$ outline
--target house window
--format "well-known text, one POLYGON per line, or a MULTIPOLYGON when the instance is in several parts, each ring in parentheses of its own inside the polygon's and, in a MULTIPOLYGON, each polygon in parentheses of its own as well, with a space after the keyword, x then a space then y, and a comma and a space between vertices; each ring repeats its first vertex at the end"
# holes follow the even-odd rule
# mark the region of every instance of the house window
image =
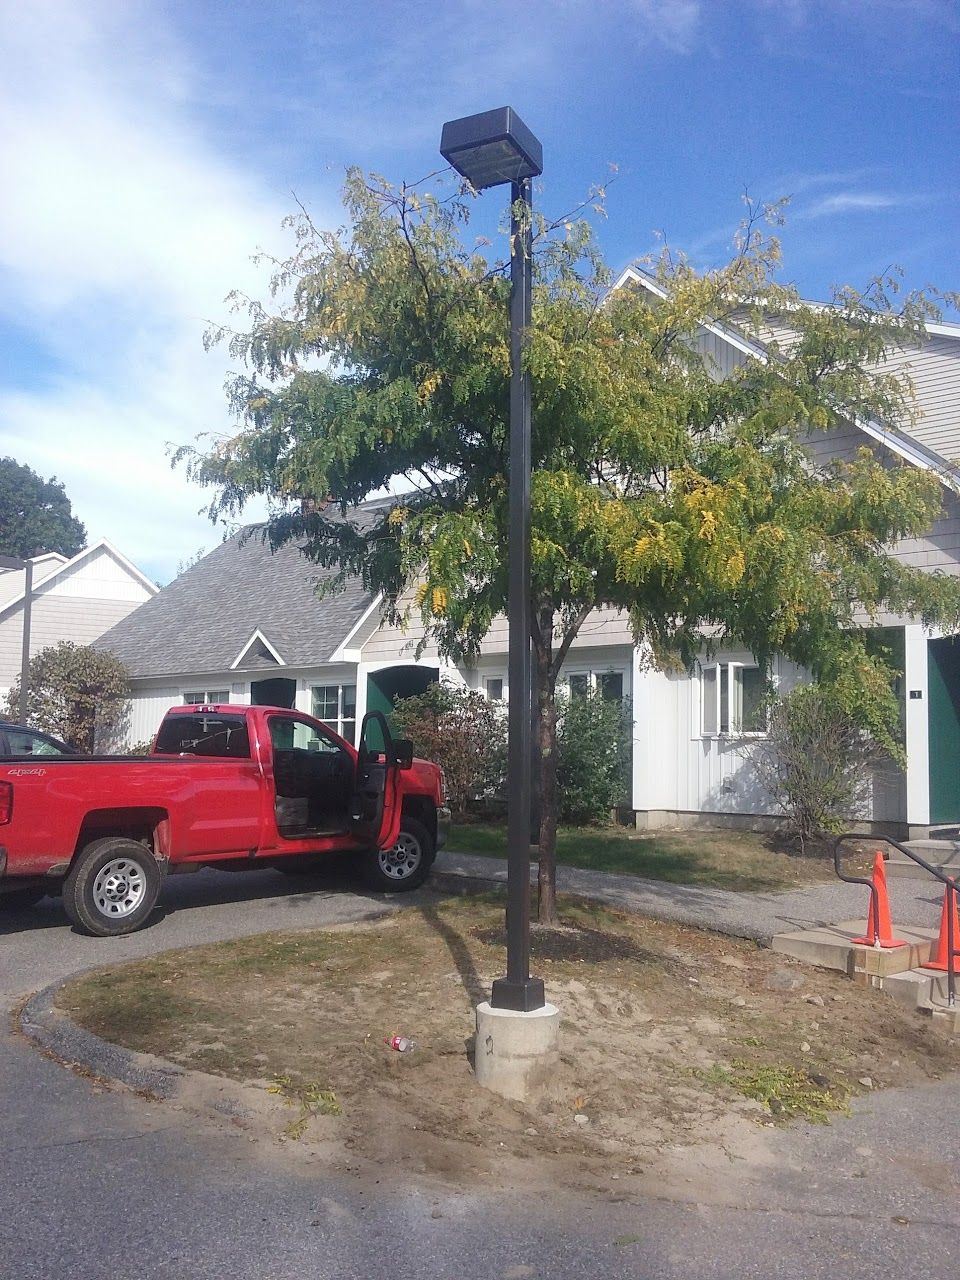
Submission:
POLYGON ((312 689, 312 709, 314 717, 322 722, 350 743, 354 743, 356 731, 356 684, 315 686, 312 689))
POLYGON ((766 684, 765 673, 760 667, 734 662, 720 662, 701 668, 701 732, 703 736, 744 735, 765 733, 767 728, 765 705, 766 684))
POLYGON ((624 676, 622 672, 607 670, 601 671, 573 672, 566 677, 570 698, 584 698, 593 692, 599 693, 605 701, 622 704, 624 699, 624 676))
POLYGON ((503 702, 503 690, 504 682, 503 678, 487 678, 484 682, 484 689, 487 700, 491 702, 503 702))
POLYGON ((587 697, 590 687, 590 675, 587 673, 577 673, 569 676, 568 685, 571 698, 583 698, 587 697))
POLYGON ((212 689, 210 690, 190 691, 183 694, 184 705, 209 705, 228 704, 230 700, 230 693, 224 689, 212 689))

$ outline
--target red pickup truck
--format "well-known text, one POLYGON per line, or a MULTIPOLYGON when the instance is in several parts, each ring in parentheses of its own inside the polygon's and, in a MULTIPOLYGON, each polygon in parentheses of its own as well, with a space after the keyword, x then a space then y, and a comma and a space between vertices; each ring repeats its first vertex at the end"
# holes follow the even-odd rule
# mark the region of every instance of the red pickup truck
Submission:
POLYGON ((354 855, 369 885, 387 893, 414 889, 423 882, 447 831, 442 772, 436 764, 414 759, 411 742, 393 739, 383 714, 372 712, 363 719, 358 750, 315 719, 296 710, 228 705, 176 707, 165 715, 148 757, 21 756, 0 761, 0 898, 26 903, 50 893, 62 893, 65 910, 77 928, 96 937, 128 933, 142 926, 155 906, 165 874, 211 866, 232 871, 268 866, 292 872, 302 871, 322 856, 345 852, 354 855))

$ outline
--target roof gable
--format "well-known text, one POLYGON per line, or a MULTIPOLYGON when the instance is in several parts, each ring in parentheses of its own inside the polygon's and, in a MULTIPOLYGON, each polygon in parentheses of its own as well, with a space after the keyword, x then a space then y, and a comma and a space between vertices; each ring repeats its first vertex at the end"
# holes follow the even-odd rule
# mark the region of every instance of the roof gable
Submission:
MULTIPOLYGON (((50 553, 34 558, 34 563, 41 566, 42 576, 34 580, 31 594, 34 599, 42 595, 65 593, 59 590, 72 575, 80 574, 100 556, 105 556, 112 560, 137 587, 154 597, 160 589, 106 539, 101 539, 68 560, 57 553, 50 553)), ((24 583, 15 596, 0 605, 0 619, 20 607, 25 600, 25 574, 24 583)))
MULTIPOLYGON (((358 578, 349 578, 343 590, 325 596, 318 590, 337 573, 308 560, 296 542, 271 550, 265 525, 250 526, 231 537, 101 637, 97 644, 119 656, 134 678, 225 675, 232 670, 276 670, 278 666, 294 669, 327 664, 375 599, 358 578)), ((373 504, 359 508, 355 518, 366 519, 378 508, 373 504)))
POLYGON ((258 667, 273 665, 282 666, 286 665, 285 661, 274 647, 258 628, 252 635, 231 665, 231 669, 237 669, 244 665, 258 667))
MULTIPOLYGON (((905 460, 922 469, 934 471, 946 486, 960 491, 960 469, 954 465, 952 452, 940 452, 933 444, 941 445, 946 435, 925 432, 921 424, 914 433, 890 427, 871 419, 850 418, 851 423, 869 437, 905 460)), ((706 321, 702 328, 720 342, 728 345, 741 354, 768 363, 774 358, 762 342, 739 333, 732 325, 706 321)), ((633 282, 658 298, 667 298, 666 290, 645 272, 633 265, 624 270, 613 285, 614 290, 633 282)), ((960 398, 960 342, 952 353, 957 360, 949 393, 941 392, 946 376, 940 380, 941 398, 947 401, 950 421, 956 425, 958 415, 956 407, 960 398)), ((927 330, 944 346, 949 339, 960 339, 960 325, 927 325, 927 330)), ((925 360, 925 347, 918 347, 909 352, 891 353, 890 364, 902 365, 925 360)), ((914 366, 907 369, 917 385, 920 381, 914 366)), ((960 430, 954 425, 954 436, 960 430)), ((919 408, 924 412, 922 400, 919 408)))

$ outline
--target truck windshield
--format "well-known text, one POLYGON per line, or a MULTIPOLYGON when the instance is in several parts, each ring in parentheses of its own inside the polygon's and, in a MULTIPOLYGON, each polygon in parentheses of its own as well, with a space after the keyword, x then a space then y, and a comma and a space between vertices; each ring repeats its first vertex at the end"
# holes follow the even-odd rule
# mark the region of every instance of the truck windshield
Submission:
POLYGON ((238 758, 250 758, 249 738, 244 717, 240 716, 190 713, 192 714, 167 716, 158 733, 154 750, 158 753, 238 758))

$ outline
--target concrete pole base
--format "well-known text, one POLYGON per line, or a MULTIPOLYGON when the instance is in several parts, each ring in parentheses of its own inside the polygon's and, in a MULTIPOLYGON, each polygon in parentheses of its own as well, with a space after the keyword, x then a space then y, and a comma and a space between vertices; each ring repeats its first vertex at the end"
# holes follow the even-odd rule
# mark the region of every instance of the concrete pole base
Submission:
POLYGON ((559 1009, 549 1004, 529 1013, 491 1007, 490 1002, 482 1002, 476 1009, 477 1030, 475 1052, 475 1071, 478 1084, 505 1097, 524 1102, 538 1095, 550 1083, 559 1064, 559 1009))

